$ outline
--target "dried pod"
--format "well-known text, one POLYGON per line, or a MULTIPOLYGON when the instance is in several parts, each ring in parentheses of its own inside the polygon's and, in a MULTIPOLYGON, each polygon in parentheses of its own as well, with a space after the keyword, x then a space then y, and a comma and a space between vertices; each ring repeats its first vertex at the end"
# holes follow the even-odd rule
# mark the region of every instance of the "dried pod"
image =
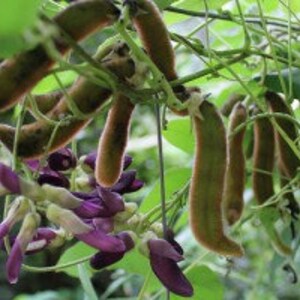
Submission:
MULTIPOLYGON (((274 131, 271 123, 268 119, 264 118, 255 120, 254 125, 254 142, 253 165, 252 181, 254 194, 256 199, 259 204, 265 203, 268 199, 274 195, 273 180, 273 175, 275 146, 274 131)), ((291 249, 283 243, 274 227, 274 220, 269 220, 268 213, 272 215, 274 214, 275 207, 271 206, 263 208, 260 213, 260 219, 276 250, 282 255, 291 255, 291 249)), ((254 113, 259 113, 257 109, 254 113)))
POLYGON ((106 123, 99 142, 95 171, 95 178, 100 185, 104 187, 111 187, 118 181, 123 169, 123 164, 129 131, 131 116, 134 109, 134 106, 128 98, 122 94, 118 93, 109 113, 106 123))
MULTIPOLYGON (((3 61, 0 65, 0 111, 7 109, 16 103, 20 97, 36 84, 41 78, 45 76, 47 71, 54 63, 53 59, 49 55, 41 43, 33 49, 22 53, 12 58, 3 61)), ((119 10, 108 0, 89 0, 85 1, 81 0, 70 5, 53 19, 54 23, 65 33, 69 35, 73 40, 79 41, 87 35, 97 29, 100 29, 113 23, 119 15, 119 10)), ((70 47, 61 34, 52 39, 57 50, 63 55, 70 47)))
POLYGON ((154 1, 150 0, 125 0, 126 5, 129 5, 132 20, 134 27, 135 27, 144 47, 152 60, 169 81, 174 80, 178 77, 177 76, 175 68, 175 57, 169 34, 160 12, 154 1))
POLYGON ((203 120, 196 116, 193 117, 194 128, 196 137, 196 151, 192 177, 189 195, 189 215, 192 232, 199 243, 211 250, 222 255, 235 256, 242 256, 243 252, 242 247, 229 238, 224 234, 221 208, 226 166, 226 157, 227 153, 226 146, 226 137, 224 125, 221 118, 214 105, 204 100, 199 107, 203 120))
POLYGON ((243 199, 243 194, 245 182, 245 157, 243 151, 243 142, 246 128, 245 127, 240 131, 236 134, 230 138, 230 134, 240 125, 245 122, 247 118, 247 114, 246 107, 241 103, 237 103, 234 107, 231 113, 229 127, 227 148, 228 146, 228 153, 227 166, 225 180, 225 184, 223 198, 223 202, 224 214, 226 219, 230 225, 233 225, 241 216, 243 209, 244 204, 243 199))
MULTIPOLYGON (((73 116, 68 122, 64 122, 57 129, 55 125, 44 120, 39 120, 33 123, 21 127, 17 148, 17 155, 22 158, 27 159, 40 157, 44 154, 52 134, 56 128, 56 132, 48 151, 50 153, 66 145, 82 127, 88 124, 91 118, 84 118, 73 116)), ((82 114, 90 114, 99 110, 111 94, 111 91, 103 88, 93 83, 82 77, 80 77, 69 90, 69 96, 82 114)), ((125 78, 133 76, 135 70, 131 60, 127 57, 123 57, 118 60, 119 68, 116 68, 116 63, 112 60, 103 65, 116 74, 121 80, 125 80, 125 78), (113 70, 109 67, 113 65, 113 70)), ((72 114, 68 106, 68 99, 64 96, 59 103, 46 115, 49 119, 58 121, 67 116, 72 114)), ((15 128, 5 125, 0 125, 0 139, 8 149, 12 151, 14 142, 15 128)))
MULTIPOLYGON (((290 147, 282 137, 280 133, 275 129, 275 134, 276 144, 278 148, 278 156, 279 162, 283 169, 285 173, 289 178, 293 178, 297 172, 297 168, 300 167, 300 159, 298 158, 290 147)), ((272 112, 278 112, 289 115, 293 115, 292 114, 284 100, 284 99, 274 92, 268 91, 265 95, 266 100, 268 105, 272 112)), ((288 120, 280 118, 281 119, 277 118, 276 121, 277 123, 292 141, 296 141, 298 137, 297 131, 293 123, 288 120)))

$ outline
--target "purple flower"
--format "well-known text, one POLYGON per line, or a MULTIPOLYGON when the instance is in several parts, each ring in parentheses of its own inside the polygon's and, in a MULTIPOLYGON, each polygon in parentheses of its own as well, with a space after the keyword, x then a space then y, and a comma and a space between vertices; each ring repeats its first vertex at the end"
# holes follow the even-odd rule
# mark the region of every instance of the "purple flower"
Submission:
POLYGON ((49 184, 54 186, 67 188, 67 190, 70 186, 70 183, 67 177, 60 173, 49 169, 47 171, 43 170, 45 171, 41 172, 37 180, 37 182, 41 185, 45 184, 49 184))
POLYGON ((109 189, 112 191, 121 194, 133 192, 138 190, 145 184, 140 180, 136 179, 136 171, 134 170, 129 170, 131 171, 123 172, 120 177, 120 178, 116 184, 111 188, 109 189))
POLYGON ((74 192, 73 191, 73 195, 83 200, 77 207, 72 210, 80 217, 83 218, 92 218, 101 217, 106 218, 114 216, 117 212, 124 211, 124 203, 122 198, 119 194, 108 191, 100 187, 97 188, 90 193, 74 192))
POLYGON ((19 177, 15 172, 13 172, 11 168, 1 163, 0 164, 0 185, 1 185, 7 190, 12 193, 16 194, 20 194, 21 192, 21 187, 19 177))
POLYGON ((33 238, 28 245, 25 253, 26 255, 30 255, 43 250, 44 249, 57 237, 57 233, 52 229, 47 227, 41 227, 37 229, 36 233, 33 237, 33 238))
POLYGON ((125 247, 124 251, 109 252, 105 252, 103 251, 99 252, 92 257, 90 261, 90 265, 95 269, 99 269, 98 270, 113 264, 117 262, 123 258, 126 252, 130 251, 134 246, 134 242, 130 235, 126 232, 121 232, 116 235, 116 237, 123 241, 125 245, 125 247))
MULTIPOLYGON (((83 161, 83 165, 85 165, 91 170, 85 170, 88 171, 93 171, 95 170, 95 166, 97 155, 97 151, 93 151, 85 157, 83 161)), ((125 155, 123 165, 123 170, 127 169, 132 162, 132 158, 128 155, 125 155)))
POLYGON ((19 221, 24 218, 28 211, 30 206, 28 200, 27 200, 23 198, 17 198, 12 204, 7 214, 7 215, 0 225, 0 241, 8 234, 13 225, 17 223, 19 221))
POLYGON ((11 249, 9 256, 6 263, 6 271, 8 280, 11 284, 15 284, 17 282, 21 268, 22 263, 26 249, 29 244, 32 240, 40 221, 39 215, 34 213, 30 213, 26 215, 26 216, 23 222, 20 230, 11 249))
POLYGON ((148 242, 149 253, 150 257, 150 264, 153 271, 158 278, 163 284, 167 289, 174 293, 184 297, 189 297, 193 295, 193 288, 178 266, 177 263, 183 259, 182 255, 177 250, 172 244, 167 241, 163 239, 150 239, 148 242))
POLYGON ((54 204, 48 205, 47 214, 47 218, 54 223, 60 225, 67 231, 71 233, 78 239, 95 248, 105 252, 118 252, 126 250, 123 241, 114 236, 110 235, 106 232, 86 223, 82 220, 74 213, 68 209, 64 209, 54 204))
POLYGON ((49 167, 53 170, 56 171, 63 171, 76 167, 77 159, 69 148, 62 148, 57 151, 49 155, 48 159, 47 159, 49 167))

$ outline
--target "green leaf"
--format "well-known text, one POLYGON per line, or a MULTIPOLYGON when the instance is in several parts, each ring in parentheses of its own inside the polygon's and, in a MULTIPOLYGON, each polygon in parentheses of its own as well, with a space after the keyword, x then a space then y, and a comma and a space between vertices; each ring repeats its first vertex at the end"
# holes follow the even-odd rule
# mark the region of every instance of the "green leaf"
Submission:
POLYGON ((0 35, 6 35, 11 34, 22 33, 26 29, 33 25, 37 17, 37 13, 40 2, 40 0, 10 0, 8 1, 1 1, 0 8, 0 35))
MULTIPOLYGON (((35 88, 33 90, 33 94, 42 94, 50 92, 61 88, 57 81, 53 75, 50 75, 45 78, 39 82, 35 88)), ((75 78, 78 76, 76 72, 72 71, 65 71, 58 74, 58 75, 62 83, 65 87, 70 85, 70 84, 74 82, 75 78)))
POLYGON ((168 123, 168 127, 167 130, 163 131, 163 135, 166 140, 174 146, 188 153, 193 154, 194 152, 195 145, 195 141, 193 135, 191 131, 191 122, 189 118, 183 118, 185 119, 180 119, 172 120, 168 123))
POLYGON ((155 0, 155 2, 157 5, 161 10, 169 6, 175 2, 179 0, 155 0))
MULTIPOLYGON (((148 270, 151 270, 149 259, 144 256, 140 254, 136 246, 134 249, 127 253, 125 257, 120 261, 114 265, 110 266, 110 269, 122 269, 131 274, 136 274, 140 275, 144 277, 147 276, 148 270)), ((150 276, 147 287, 148 292, 149 291, 154 291, 158 289, 161 285, 159 281, 153 273, 150 276)))
MULTIPOLYGON (((204 265, 198 266, 188 271, 186 275, 188 279, 191 283, 194 289, 193 299, 223 300, 224 294, 224 288, 217 274, 208 267, 204 265)), ((172 294, 171 297, 172 300, 182 299, 183 298, 172 294)))
MULTIPOLYGON (((277 92, 283 92, 279 77, 277 72, 275 73, 271 73, 266 75, 264 83, 266 87, 272 91, 277 92)), ((293 96, 298 99, 300 99, 300 69, 296 68, 293 68, 292 70, 293 96)), ((283 69, 282 71, 281 69, 281 74, 284 80, 286 88, 287 87, 289 86, 289 69, 283 69)), ((255 80, 259 81, 261 78, 256 76, 255 80)))
MULTIPOLYGON (((66 250, 60 258, 57 264, 57 265, 69 263, 83 258, 94 254, 98 252, 98 250, 89 246, 84 243, 80 242, 78 242, 73 246, 66 250)), ((64 272, 73 277, 78 277, 78 272, 77 265, 73 265, 75 266, 69 267, 58 271, 64 272)), ((90 270, 89 264, 85 263, 86 269, 90 270)), ((91 275, 91 272, 88 273, 91 275)))
MULTIPOLYGON (((191 169, 187 168, 177 168, 179 169, 169 170, 165 173, 166 196, 167 199, 169 199, 173 193, 174 193, 182 187, 189 179, 191 175, 191 169)), ((152 208, 160 203, 160 183, 161 182, 157 181, 154 186, 150 193, 146 197, 143 201, 140 207, 139 211, 142 212, 148 212, 152 208)))
POLYGON ((22 37, 20 37, 22 36, 17 34, 5 35, 1 35, 0 33, 0 46, 1 44, 0 51, 0 58, 6 58, 10 57, 15 54, 25 49, 27 46, 22 37))

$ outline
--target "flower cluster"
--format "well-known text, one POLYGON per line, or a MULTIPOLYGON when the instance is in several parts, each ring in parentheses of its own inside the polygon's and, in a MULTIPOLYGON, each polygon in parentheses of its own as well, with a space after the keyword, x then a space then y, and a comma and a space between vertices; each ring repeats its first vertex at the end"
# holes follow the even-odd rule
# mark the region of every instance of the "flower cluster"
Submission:
POLYGON ((48 247, 60 247, 70 235, 92 247, 99 250, 89 262, 94 269, 102 269, 122 259, 126 253, 136 246, 140 249, 141 253, 149 257, 152 270, 164 285, 171 291, 182 296, 191 296, 193 292, 192 287, 179 268, 177 263, 182 260, 183 250, 175 240, 172 231, 168 230, 167 235, 164 239, 160 225, 155 228, 144 226, 141 214, 137 213, 137 204, 124 201, 123 194, 134 192, 143 187, 143 182, 136 178, 136 171, 127 169, 132 161, 131 157, 125 156, 123 170, 118 182, 110 188, 104 188, 95 182, 94 174, 96 153, 92 153, 78 160, 69 149, 63 148, 47 157, 46 166, 40 166, 40 161, 33 160, 25 162, 33 177, 37 179, 28 180, 20 176, 5 165, 0 163, 0 188, 8 193, 16 194, 15 200, 11 203, 8 212, 0 225, 0 245, 9 244, 11 248, 6 264, 7 278, 10 283, 16 283, 21 269, 21 265, 25 255, 33 254, 48 247), (22 220, 22 224, 16 237, 10 235, 11 228, 22 220), (49 223, 49 227, 40 227, 40 217, 46 217, 49 223), (73 171, 77 175, 71 185, 69 180, 73 171), (8 237, 4 244, 4 236, 8 237))

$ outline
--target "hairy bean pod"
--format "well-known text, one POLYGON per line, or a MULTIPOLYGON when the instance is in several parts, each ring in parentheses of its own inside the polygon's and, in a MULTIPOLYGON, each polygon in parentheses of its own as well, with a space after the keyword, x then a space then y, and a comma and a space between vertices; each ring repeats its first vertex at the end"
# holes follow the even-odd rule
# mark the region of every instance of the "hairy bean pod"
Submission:
MULTIPOLYGON (((275 154, 275 142, 273 126, 269 120, 264 118, 255 120, 254 125, 254 142, 253 165, 254 170, 252 174, 252 181, 254 194, 256 199, 259 204, 265 203, 268 199, 274 195, 273 178, 273 173, 275 154)), ((283 255, 291 255, 291 249, 283 243, 274 227, 274 220, 269 221, 268 213, 273 215, 276 208, 273 206, 269 207, 263 208, 259 214, 261 222, 269 236, 273 245, 278 252, 283 255)), ((257 109, 254 113, 258 113, 257 109)))
POLYGON ((121 174, 123 167, 123 163, 129 132, 131 116, 135 106, 131 102, 127 97, 120 93, 118 93, 108 115, 103 132, 100 138, 97 155, 95 171, 95 178, 100 185, 104 187, 110 187, 117 182, 121 174))
POLYGON ((124 0, 125 4, 129 5, 132 20, 134 27, 135 27, 145 49, 154 63, 155 63, 158 68, 165 76, 169 80, 175 80, 177 76, 175 68, 175 57, 169 34, 160 12, 154 1, 150 0, 124 0))
MULTIPOLYGON (((285 173, 289 178, 293 178, 297 172, 297 168, 300 167, 300 161, 293 151, 290 147, 282 137, 280 133, 275 129, 275 134, 276 144, 278 148, 278 156, 279 162, 283 169, 285 173)), ((284 100, 284 99, 274 92, 268 91, 265 95, 267 103, 272 112, 278 112, 290 115, 292 114, 284 100)), ((297 131, 293 123, 287 120, 282 118, 275 119, 277 123, 292 141, 296 141, 298 136, 297 131)))
POLYGON ((214 105, 204 100, 200 106, 200 110, 203 120, 194 115, 193 120, 196 139, 196 150, 190 189, 189 196, 189 215, 192 232, 199 243, 211 250, 222 255, 237 256, 243 256, 243 251, 241 246, 227 237, 224 233, 221 207, 222 203, 222 195, 223 191, 226 166, 226 157, 227 153, 226 146, 226 137, 224 125, 221 118, 214 105))
MULTIPOLYGON (((223 203, 224 213, 225 217, 229 224, 229 225, 233 225, 241 216, 244 207, 243 194, 245 182, 245 157, 243 151, 243 143, 246 127, 242 130, 229 139, 227 143, 228 151, 227 167, 226 171, 225 180, 225 184, 223 198, 223 203)), ((233 132, 235 128, 245 122, 247 118, 247 114, 246 107, 241 103, 237 103, 234 107, 231 113, 230 118, 229 128, 228 135, 233 132)))
MULTIPOLYGON (((43 155, 49 142, 49 140, 55 127, 55 125, 44 120, 39 120, 35 122, 21 127, 20 133, 17 146, 17 155, 22 158, 26 159, 39 157, 43 155)), ((68 95, 81 113, 87 115, 95 112, 100 109, 105 102, 111 95, 111 91, 103 88, 93 83, 82 77, 78 79, 69 90, 68 95)), ((58 128, 48 151, 52 152, 67 144, 79 130, 89 123, 90 119, 73 116, 68 122, 62 124, 58 128)), ((134 75, 135 69, 133 61, 128 57, 122 57, 115 61, 108 61, 103 65, 106 67, 122 80, 124 80, 134 75)), ((59 121, 64 117, 72 115, 68 103, 68 99, 64 96, 59 102, 46 116, 52 120, 59 121)), ((0 125, 0 139, 7 148, 12 151, 14 143, 15 128, 5 125, 0 125)))
MULTIPOLYGON (((22 53, 12 58, 3 61, 0 65, 0 111, 8 109, 18 101, 20 97, 36 84, 41 78, 45 76, 47 71, 54 63, 53 59, 49 56, 42 44, 38 44, 34 49, 22 53)), ((53 21, 61 29, 77 42, 93 31, 104 27, 113 23, 119 15, 119 10, 108 0, 88 0, 84 1, 77 1, 69 6, 55 17, 53 21)), ((61 34, 52 39, 58 52, 64 54, 70 47, 61 34)))
MULTIPOLYGON (((56 106, 59 101, 63 96, 63 92, 57 90, 46 94, 32 95, 34 101, 38 110, 43 114, 45 114, 47 113, 56 106)), ((29 111, 30 110, 32 110, 32 107, 30 103, 28 106, 29 111)))
POLYGON ((222 106, 220 110, 221 114, 226 117, 229 117, 233 109, 236 104, 237 103, 243 101, 243 100, 245 97, 245 95, 238 94, 232 93, 234 94, 231 94, 222 106))

